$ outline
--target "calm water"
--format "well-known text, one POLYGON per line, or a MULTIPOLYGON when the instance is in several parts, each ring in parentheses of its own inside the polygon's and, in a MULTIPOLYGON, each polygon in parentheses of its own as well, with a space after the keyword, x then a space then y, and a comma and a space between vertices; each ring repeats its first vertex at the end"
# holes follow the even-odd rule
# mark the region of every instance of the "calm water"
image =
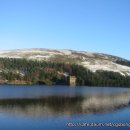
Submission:
POLYGON ((47 86, 26 86, 18 85, 20 86, 8 85, 1 85, 0 88, 0 130, 56 130, 60 129, 61 130, 69 130, 74 129, 78 130, 85 129, 105 129, 103 130, 110 129, 130 129, 130 89, 124 88, 115 88, 93 87, 81 87, 71 88, 68 86, 55 86, 51 87, 47 86), (117 125, 123 125, 121 123, 127 126, 117 127, 117 125), (100 125, 100 127, 95 127, 91 125, 100 125), (113 127, 109 126, 102 126, 105 125, 114 125, 113 127), (92 126, 85 126, 90 125, 92 126))

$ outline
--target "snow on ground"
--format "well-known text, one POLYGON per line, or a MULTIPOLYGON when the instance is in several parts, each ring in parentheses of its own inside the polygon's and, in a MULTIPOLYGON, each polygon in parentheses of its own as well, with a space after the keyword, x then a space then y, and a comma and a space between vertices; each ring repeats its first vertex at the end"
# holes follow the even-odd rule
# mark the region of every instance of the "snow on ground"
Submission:
POLYGON ((52 56, 48 55, 43 56, 41 55, 38 55, 34 56, 30 56, 27 58, 32 59, 39 59, 40 60, 44 59, 48 59, 52 56))
POLYGON ((98 61, 95 61, 94 63, 87 61, 89 62, 81 62, 82 65, 87 68, 94 72, 98 71, 96 70, 100 70, 109 71, 118 72, 122 75, 126 75, 123 73, 128 72, 130 71, 130 67, 125 66, 114 63, 113 65, 113 62, 107 61, 102 61, 104 60, 100 61, 96 60, 98 61))
POLYGON ((66 55, 71 55, 73 53, 69 50, 58 50, 61 54, 66 55))
MULTIPOLYGON (((96 53, 87 52, 81 51, 63 50, 57 49, 58 50, 44 49, 40 49, 36 48, 34 49, 30 49, 12 50, 0 51, 0 57, 18 58, 36 59, 41 60, 46 60, 52 57, 57 56, 68 56, 70 58, 79 59, 77 58, 81 59, 81 63, 80 64, 94 72, 96 72, 98 70, 102 70, 109 71, 118 72, 122 75, 126 75, 124 74, 130 75, 130 67, 125 66, 117 64, 111 61, 115 60, 115 59, 114 55, 113 57, 108 55, 96 53)), ((78 60, 77 63, 79 62, 78 60)))

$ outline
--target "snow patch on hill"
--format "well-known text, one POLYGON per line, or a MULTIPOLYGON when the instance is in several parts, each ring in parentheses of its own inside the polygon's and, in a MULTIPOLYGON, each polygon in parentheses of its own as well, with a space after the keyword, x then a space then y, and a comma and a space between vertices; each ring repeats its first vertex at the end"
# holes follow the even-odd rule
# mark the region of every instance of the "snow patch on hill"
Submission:
POLYGON ((120 65, 116 63, 113 63, 120 57, 111 56, 113 55, 108 55, 100 53, 95 53, 82 51, 64 50, 57 49, 53 50, 51 49, 37 48, 35 49, 28 49, 14 50, 0 51, 0 57, 7 58, 5 57, 12 58, 24 58, 29 59, 44 60, 48 60, 54 57, 57 58, 66 58, 66 57, 71 59, 75 59, 76 63, 79 64, 80 64, 94 72, 98 71, 96 70, 100 70, 109 71, 118 72, 122 75, 129 75, 130 77, 130 67, 124 66, 125 65, 120 65))
POLYGON ((82 65, 87 68, 94 72, 96 72, 98 70, 111 71, 121 73, 119 74, 124 75, 130 71, 130 67, 125 66, 114 63, 113 62, 105 61, 101 60, 103 61, 99 60, 101 61, 97 60, 96 61, 92 63, 93 62, 86 61, 88 62, 81 62, 81 66, 82 65))

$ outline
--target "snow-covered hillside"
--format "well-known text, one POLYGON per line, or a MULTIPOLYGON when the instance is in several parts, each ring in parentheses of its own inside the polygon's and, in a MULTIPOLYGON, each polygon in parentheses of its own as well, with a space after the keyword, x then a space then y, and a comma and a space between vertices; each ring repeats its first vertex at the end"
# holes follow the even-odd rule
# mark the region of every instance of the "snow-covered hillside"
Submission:
POLYGON ((98 53, 94 53, 81 51, 67 50, 62 50, 40 49, 24 49, 20 50, 16 50, 0 51, 0 57, 16 58, 24 58, 37 60, 41 60, 52 61, 59 62, 74 63, 82 65, 87 68, 94 72, 98 70, 104 70, 109 71, 118 72, 123 75, 129 75, 130 71, 130 67, 122 65, 115 63, 116 60, 123 59, 118 57, 110 55, 98 53))

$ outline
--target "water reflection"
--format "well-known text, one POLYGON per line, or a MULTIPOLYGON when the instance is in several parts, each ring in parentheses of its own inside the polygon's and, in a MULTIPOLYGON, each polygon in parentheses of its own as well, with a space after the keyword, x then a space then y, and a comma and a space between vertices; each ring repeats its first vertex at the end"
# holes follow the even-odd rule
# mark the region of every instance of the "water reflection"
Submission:
POLYGON ((21 98, 15 99, 0 99, 0 112, 4 112, 14 114, 25 116, 32 116, 36 117, 45 116, 56 116, 61 114, 62 116, 65 115, 70 115, 68 116, 79 114, 86 114, 91 113, 104 112, 113 110, 121 108, 125 106, 129 105, 130 100, 130 96, 129 93, 124 93, 126 92, 121 93, 117 92, 119 93, 105 94, 98 94, 83 96, 85 97, 79 96, 74 97, 60 96, 49 96, 40 98, 24 99, 26 98, 20 99, 21 98))

